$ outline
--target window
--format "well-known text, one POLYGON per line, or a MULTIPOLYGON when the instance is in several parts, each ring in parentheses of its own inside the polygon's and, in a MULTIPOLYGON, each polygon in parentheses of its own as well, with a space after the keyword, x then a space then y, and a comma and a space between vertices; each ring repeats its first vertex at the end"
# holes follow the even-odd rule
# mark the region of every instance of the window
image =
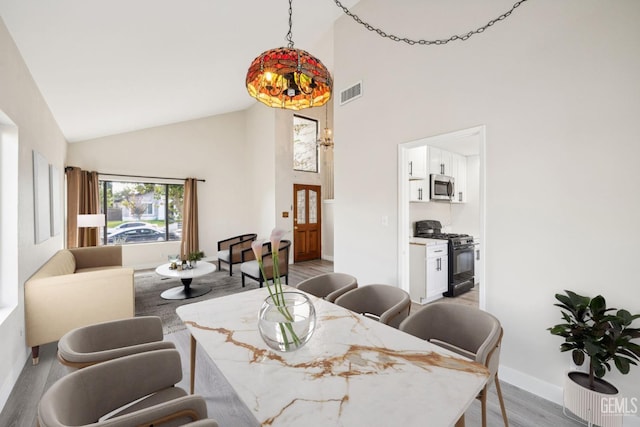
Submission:
POLYGON ((0 240, 0 324, 5 320, 18 304, 19 283, 18 278, 18 204, 18 182, 19 148, 18 127, 0 110, 0 236, 3 236, 0 240))
POLYGON ((293 156, 294 170, 318 173, 318 150, 317 146, 318 124, 316 120, 294 115, 293 118, 293 156))
POLYGON ((149 242, 181 240, 184 188, 183 184, 165 184, 100 180, 101 213, 106 213, 107 225, 102 235, 102 242, 108 244, 131 244, 149 242))

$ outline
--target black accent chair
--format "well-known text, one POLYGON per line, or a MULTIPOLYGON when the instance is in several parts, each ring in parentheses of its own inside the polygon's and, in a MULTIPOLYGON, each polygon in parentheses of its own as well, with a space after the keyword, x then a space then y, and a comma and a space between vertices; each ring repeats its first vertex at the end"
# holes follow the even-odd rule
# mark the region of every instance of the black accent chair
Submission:
MULTIPOLYGON (((242 281, 242 286, 245 287, 245 277, 249 277, 254 280, 259 282, 261 288, 264 282, 258 263, 251 249, 243 251, 243 261, 241 265, 242 281)), ((284 279, 288 286, 288 276, 289 254, 291 243, 289 240, 281 240, 278 252, 278 264, 280 277, 284 279)), ((270 242, 263 245, 263 267, 268 280, 273 280, 273 255, 270 242)))
POLYGON ((217 258, 218 270, 221 271, 221 262, 229 265, 229 275, 232 276, 232 270, 233 264, 238 264, 242 262, 242 251, 251 248, 251 243, 256 240, 258 234, 252 233, 248 234, 245 234, 229 238, 218 242, 217 245, 218 252, 217 253, 217 258))

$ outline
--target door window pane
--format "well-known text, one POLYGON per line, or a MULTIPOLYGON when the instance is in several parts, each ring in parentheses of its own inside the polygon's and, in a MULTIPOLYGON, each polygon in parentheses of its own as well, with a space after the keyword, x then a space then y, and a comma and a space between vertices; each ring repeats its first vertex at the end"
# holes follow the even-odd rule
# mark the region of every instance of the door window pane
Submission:
POLYGON ((297 190, 297 217, 296 219, 298 224, 306 224, 306 199, 305 190, 297 190))
POLYGON ((309 190, 309 223, 311 224, 315 224, 318 222, 317 219, 317 201, 318 199, 317 192, 312 190, 309 190))

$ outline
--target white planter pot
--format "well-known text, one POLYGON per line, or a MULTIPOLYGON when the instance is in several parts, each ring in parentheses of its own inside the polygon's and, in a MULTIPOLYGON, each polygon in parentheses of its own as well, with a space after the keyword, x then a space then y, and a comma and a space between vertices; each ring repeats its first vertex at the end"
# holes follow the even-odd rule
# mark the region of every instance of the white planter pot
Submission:
POLYGON ((582 372, 571 371, 565 376, 564 396, 563 400, 564 408, 590 425, 597 425, 603 427, 621 427, 623 420, 622 414, 612 413, 613 406, 610 404, 619 394, 617 389, 606 381, 599 379, 595 380, 605 387, 610 389, 606 392, 601 392, 592 390, 577 383, 573 378, 583 379, 589 375, 582 372))

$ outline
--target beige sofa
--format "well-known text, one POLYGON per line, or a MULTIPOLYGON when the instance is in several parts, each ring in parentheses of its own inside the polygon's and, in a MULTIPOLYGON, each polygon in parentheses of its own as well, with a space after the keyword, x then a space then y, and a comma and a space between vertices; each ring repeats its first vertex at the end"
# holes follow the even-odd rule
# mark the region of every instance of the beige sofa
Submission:
POLYGON ((25 306, 26 342, 32 349, 33 364, 37 364, 40 345, 59 340, 67 332, 78 327, 105 321, 131 317, 135 315, 135 296, 133 274, 133 269, 122 267, 122 246, 99 246, 94 247, 59 250, 30 278, 25 283, 25 306))

